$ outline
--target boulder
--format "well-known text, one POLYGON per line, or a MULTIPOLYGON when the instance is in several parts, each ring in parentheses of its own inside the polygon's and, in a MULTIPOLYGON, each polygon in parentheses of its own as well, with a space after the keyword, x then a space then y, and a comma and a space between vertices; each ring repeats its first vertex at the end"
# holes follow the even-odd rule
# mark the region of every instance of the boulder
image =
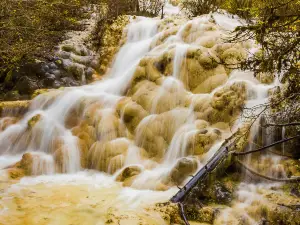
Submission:
POLYGON ((16 88, 20 94, 32 94, 35 90, 39 89, 38 83, 36 79, 28 77, 29 76, 22 76, 18 81, 16 85, 16 88))
POLYGON ((19 91, 10 91, 6 93, 4 97, 4 100, 9 100, 16 101, 21 99, 21 94, 20 96, 19 91))
POLYGON ((27 124, 29 129, 35 128, 33 127, 42 119, 42 115, 40 114, 38 114, 34 116, 29 120, 28 120, 27 124))
POLYGON ((117 177, 116 180, 122 182, 123 182, 128 179, 135 176, 140 174, 142 172, 142 168, 138 166, 131 166, 124 168, 117 177))
POLYGON ((181 158, 176 164, 171 171, 169 175, 173 184, 179 185, 183 183, 182 182, 189 176, 194 174, 193 173, 197 170, 198 164, 196 158, 181 158))
POLYGON ((89 151, 88 162, 90 168, 99 170, 100 171, 109 172, 114 173, 115 172, 123 166, 123 162, 125 161, 123 157, 126 156, 130 141, 124 138, 120 138, 115 140, 107 142, 99 141, 94 143, 90 149, 89 151))

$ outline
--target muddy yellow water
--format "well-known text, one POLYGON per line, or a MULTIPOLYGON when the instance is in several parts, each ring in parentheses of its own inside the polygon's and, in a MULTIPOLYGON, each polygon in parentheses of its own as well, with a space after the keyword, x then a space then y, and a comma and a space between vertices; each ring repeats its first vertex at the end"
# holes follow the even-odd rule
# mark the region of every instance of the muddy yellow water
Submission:
POLYGON ((110 224, 131 225, 138 224, 140 225, 169 224, 168 217, 162 213, 155 210, 155 203, 161 201, 166 201, 171 192, 160 192, 139 191, 132 189, 124 189, 117 183, 110 182, 102 177, 97 176, 93 176, 83 180, 77 175, 64 181, 66 177, 63 175, 52 177, 25 178, 18 182, 1 182, 0 207, 0 225, 66 225, 94 225, 110 224))

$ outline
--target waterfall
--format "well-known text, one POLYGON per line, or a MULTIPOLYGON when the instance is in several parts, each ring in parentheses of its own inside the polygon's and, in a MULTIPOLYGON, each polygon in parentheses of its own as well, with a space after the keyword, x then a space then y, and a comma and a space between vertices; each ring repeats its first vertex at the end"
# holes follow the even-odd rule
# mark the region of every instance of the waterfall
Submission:
MULTIPOLYGON (((56 172, 73 173, 86 168, 98 169, 112 174, 131 164, 139 164, 145 171, 137 175, 137 181, 142 177, 147 180, 147 174, 158 173, 154 179, 157 184, 163 182, 166 187, 173 184, 163 181, 182 158, 193 156, 199 165, 201 158, 201 154, 206 153, 216 144, 221 143, 228 134, 219 135, 221 130, 212 129, 209 120, 209 114, 203 117, 196 107, 200 107, 206 101, 212 101, 218 91, 222 91, 238 82, 246 82, 248 87, 254 86, 258 88, 252 91, 259 96, 261 88, 251 79, 252 73, 233 73, 228 81, 218 86, 209 94, 193 94, 191 86, 195 84, 191 79, 199 79, 207 73, 215 73, 209 69, 212 65, 206 68, 206 63, 211 63, 205 61, 198 67, 208 71, 199 77, 191 78, 189 72, 193 65, 187 55, 190 51, 201 60, 204 56, 206 35, 211 35, 212 41, 221 38, 214 44, 218 45, 223 35, 210 21, 210 16, 204 16, 191 21, 185 22, 178 28, 174 34, 164 38, 169 28, 162 29, 159 20, 139 17, 131 22, 126 29, 126 41, 117 54, 107 75, 102 80, 89 85, 73 88, 67 88, 50 97, 46 95, 34 99, 30 111, 19 122, 0 133, 1 146, 1 152, 9 155, 27 153, 38 153, 34 160, 50 157, 55 162, 50 170, 56 172), (153 93, 143 93, 144 87, 139 87, 135 92, 132 86, 132 82, 139 73, 139 69, 148 76, 145 81, 152 81, 153 93), (156 57, 164 57, 164 54, 170 58, 170 73, 156 70, 156 57), (127 122, 137 118, 144 109, 143 115, 140 122, 136 122, 135 127, 130 127, 127 122), (162 77, 155 82, 150 79, 155 75, 162 77), (125 101, 124 97, 129 90, 130 101, 125 101), (150 161, 155 167, 149 170, 148 165, 150 161), (120 107, 122 108, 120 118, 117 114, 120 107), (152 132, 153 140, 147 133, 152 132), (163 37, 163 45, 158 44, 163 37), (131 112, 134 116, 130 117, 131 112)), ((257 101, 251 100, 246 104, 257 104, 257 101)), ((226 72, 220 66, 216 72, 226 72)), ((216 54, 212 50, 208 49, 209 54, 216 54)), ((149 185, 155 189, 155 185, 149 185)), ((38 161, 35 165, 40 165, 38 161)), ((169 63, 164 61, 160 63, 169 63)))
MULTIPOLYGON (((26 175, 16 188, 22 188, 28 184, 33 185, 50 182, 49 188, 61 198, 65 198, 61 191, 69 192, 63 186, 78 185, 87 192, 92 192, 92 196, 83 196, 80 189, 69 193, 74 196, 74 212, 78 212, 86 202, 94 207, 100 211, 99 221, 114 221, 108 216, 121 210, 129 219, 132 213, 128 204, 136 210, 139 220, 148 214, 140 209, 148 204, 168 200, 170 196, 176 192, 176 186, 185 184, 196 171, 207 162, 227 138, 246 122, 240 117, 243 107, 250 107, 267 102, 267 91, 274 86, 261 84, 254 78, 253 73, 229 69, 217 63, 220 58, 226 62, 234 62, 247 57, 247 53, 252 50, 246 43, 233 44, 224 42, 226 36, 233 26, 238 26, 239 22, 224 15, 214 14, 201 16, 190 21, 183 17, 171 15, 179 10, 168 5, 169 15, 164 21, 157 18, 132 17, 130 23, 124 30, 124 44, 120 48, 106 74, 99 81, 80 87, 67 88, 43 94, 32 100, 29 112, 7 127, 1 124, 8 123, 3 117, 0 121, 0 168, 14 172, 22 170, 26 175), (64 184, 60 189, 56 189, 56 184, 64 184), (83 199, 76 201, 78 195, 83 199), (93 202, 94 197, 100 201, 93 202)), ((163 224, 162 219, 153 212, 153 224, 163 224)), ((257 131, 253 127, 251 136, 255 135, 257 131)), ((231 213, 226 210, 224 218, 231 213)), ((251 163, 251 156, 247 161, 251 163)))

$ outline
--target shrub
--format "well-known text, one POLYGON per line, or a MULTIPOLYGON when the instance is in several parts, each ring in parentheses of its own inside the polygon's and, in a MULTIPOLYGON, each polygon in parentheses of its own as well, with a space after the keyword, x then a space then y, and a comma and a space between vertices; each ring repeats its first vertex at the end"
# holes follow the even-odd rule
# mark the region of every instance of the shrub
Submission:
POLYGON ((158 16, 162 8, 165 4, 165 0, 140 0, 139 3, 139 8, 140 12, 147 14, 149 14, 153 16, 158 16))
POLYGON ((227 0, 225 1, 224 1, 221 7, 230 13, 233 14, 237 15, 242 18, 247 19, 247 20, 251 18, 251 8, 253 5, 253 0, 227 0))
POLYGON ((222 0, 183 0, 181 5, 184 10, 191 16, 197 16, 210 13, 216 11, 221 6, 222 0))
POLYGON ((88 0, 5 0, 0 0, 0 77, 23 62, 32 60, 36 58, 44 58, 62 38, 65 31, 82 29, 78 21, 87 16, 83 6, 87 5, 88 0))

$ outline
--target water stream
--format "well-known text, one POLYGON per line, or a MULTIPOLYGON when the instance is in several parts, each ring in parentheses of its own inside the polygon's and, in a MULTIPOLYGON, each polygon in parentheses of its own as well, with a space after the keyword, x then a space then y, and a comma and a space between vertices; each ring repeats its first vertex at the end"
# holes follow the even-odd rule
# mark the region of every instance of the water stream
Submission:
MULTIPOLYGON (((226 49, 241 55, 246 45, 228 46, 223 45, 223 38, 232 27, 238 25, 238 21, 224 15, 214 14, 216 23, 211 20, 211 15, 196 18, 191 21, 179 16, 170 15, 164 20, 139 17, 133 19, 124 31, 126 42, 120 49, 109 71, 102 80, 85 86, 54 91, 39 96, 32 101, 29 112, 15 124, 9 126, 0 133, 0 168, 4 169, 21 160, 23 154, 27 153, 29 162, 23 157, 23 164, 29 164, 30 175, 15 183, 7 183, 0 198, 0 224, 116 224, 165 224, 169 224, 168 219, 163 218, 157 211, 147 209, 155 203, 167 201, 177 190, 176 185, 183 184, 210 158, 226 138, 230 136, 243 122, 239 118, 241 105, 249 107, 265 102, 268 90, 273 86, 260 84, 253 76, 252 72, 226 71, 223 66, 213 64, 206 55, 224 57, 226 49), (202 64, 198 65, 194 59, 199 60, 202 64)), ((169 8, 172 15, 177 12, 173 7, 169 8)), ((3 169, 1 176, 6 177, 3 169)))

